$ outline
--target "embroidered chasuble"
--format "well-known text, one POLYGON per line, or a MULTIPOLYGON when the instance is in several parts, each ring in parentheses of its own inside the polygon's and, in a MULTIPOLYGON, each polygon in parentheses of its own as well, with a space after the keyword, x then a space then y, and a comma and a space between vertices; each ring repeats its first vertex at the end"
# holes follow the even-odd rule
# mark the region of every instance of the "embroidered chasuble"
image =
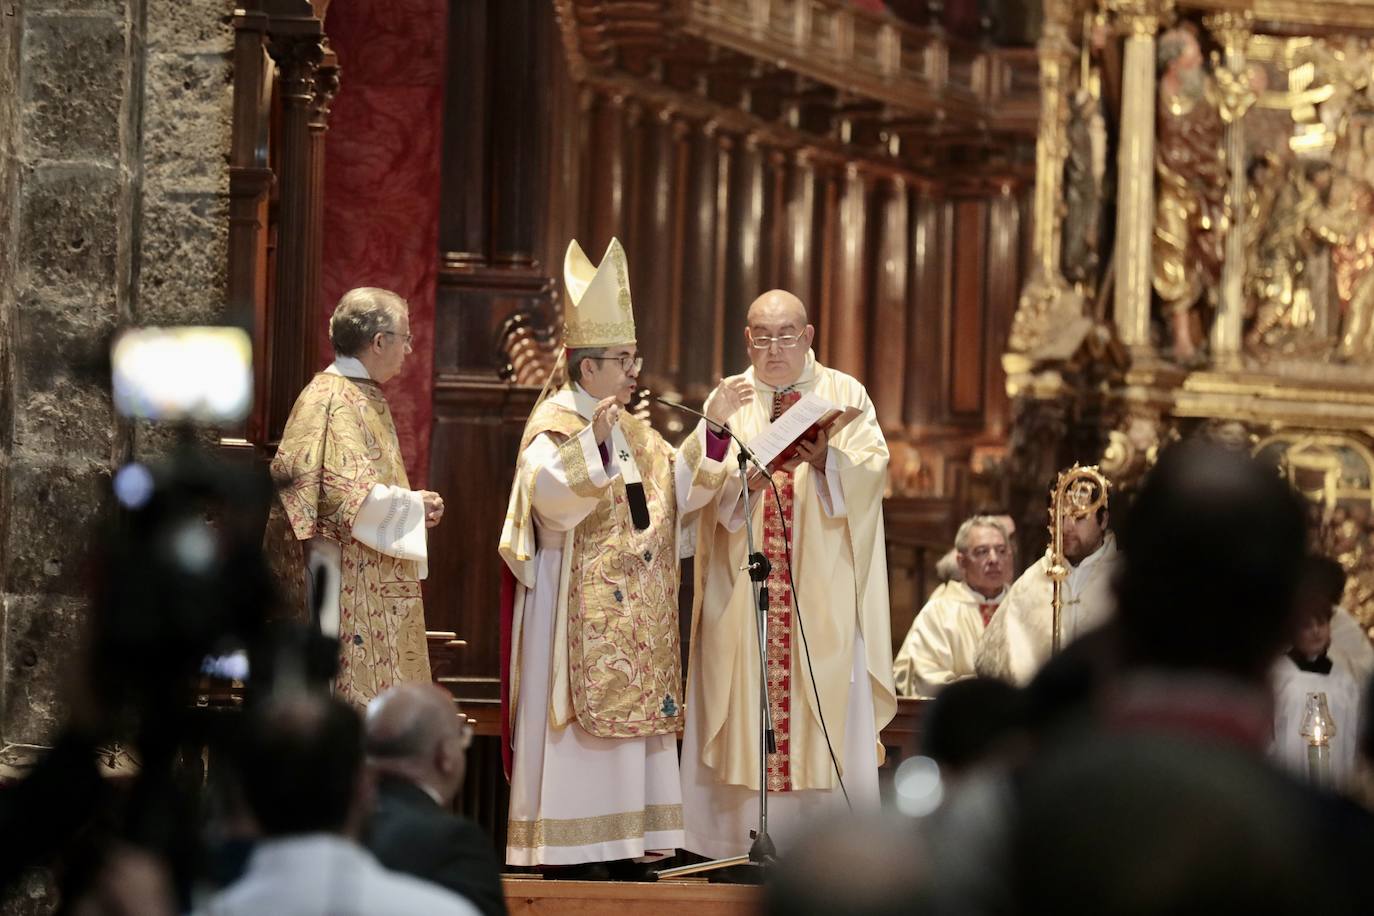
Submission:
POLYGON ((328 371, 317 373, 299 396, 289 416, 270 471, 279 489, 279 507, 296 539, 305 542, 324 540, 339 550, 338 613, 339 669, 334 688, 340 697, 361 706, 399 681, 430 681, 421 589, 422 565, 400 542, 415 539, 414 527, 420 526, 420 551, 423 556, 423 515, 408 519, 396 518, 395 507, 406 512, 406 500, 378 502, 377 495, 393 488, 411 496, 394 425, 382 388, 374 381, 328 371), (401 555, 390 555, 358 539, 354 530, 366 503, 390 511, 368 535, 375 544, 401 555))
POLYGON ((1007 591, 989 599, 979 594, 962 581, 951 581, 937 588, 915 618, 894 662, 894 681, 899 696, 933 698, 946 684, 975 675, 975 657, 983 633, 1007 591))
MULTIPOLYGON (((1051 655, 1052 633, 1052 582, 1048 574, 1049 560, 1047 553, 1021 575, 1008 590, 980 639, 975 658, 975 668, 978 675, 998 678, 1020 686, 1027 684, 1051 655)), ((1119 557, 1113 535, 1108 531, 1101 547, 1072 569, 1064 583, 1061 623, 1063 644, 1067 645, 1079 636, 1107 622, 1114 613, 1115 605, 1112 584, 1119 557)))
POLYGON ((513 865, 568 864, 636 857, 680 846, 682 814, 675 741, 684 721, 678 604, 679 517, 710 500, 727 475, 725 465, 707 455, 704 429, 700 428, 676 451, 644 421, 624 413, 619 423, 626 447, 598 448, 589 421, 595 402, 581 390, 565 388, 535 408, 524 436, 499 551, 514 579, 510 626, 508 722, 512 731, 511 803, 506 860, 513 865), (640 531, 632 519, 623 470, 632 461, 641 478, 650 524, 640 531))
MULTIPOLYGON (((790 825, 823 814, 840 792, 821 723, 822 713, 848 792, 858 807, 877 802, 878 733, 895 712, 885 554, 881 509, 888 453, 868 395, 855 379, 820 365, 809 353, 804 370, 791 390, 777 391, 755 379, 751 368, 744 374, 759 396, 729 419, 731 431, 746 443, 808 390, 840 405, 858 407, 862 414, 831 439, 822 471, 808 464, 773 474, 782 504, 781 513, 770 486, 750 493, 750 525, 770 564, 765 683, 777 741, 777 752, 766 755, 764 779, 778 802, 770 802, 770 833, 785 846, 790 825), (807 666, 798 614, 809 643, 811 667, 807 666), (787 531, 796 591, 788 577, 787 531)), ((682 756, 687 849, 713 857, 747 852, 760 778, 760 661, 753 590, 744 565, 747 548, 738 474, 730 474, 717 500, 702 509, 698 523, 687 717, 682 756)))

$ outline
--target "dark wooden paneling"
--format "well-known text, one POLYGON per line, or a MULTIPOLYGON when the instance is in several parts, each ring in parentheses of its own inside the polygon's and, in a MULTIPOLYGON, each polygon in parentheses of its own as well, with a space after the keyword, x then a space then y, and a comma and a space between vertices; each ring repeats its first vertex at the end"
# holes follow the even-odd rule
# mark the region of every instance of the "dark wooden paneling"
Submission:
POLYGON ((452 262, 478 264, 486 262, 490 205, 484 189, 491 184, 488 171, 490 140, 489 107, 489 45, 488 12, 491 7, 485 3, 462 2, 451 4, 448 29, 442 176, 439 236, 440 247, 452 262))
POLYGON ((739 372, 746 366, 743 346, 736 344, 735 330, 745 327, 748 306, 764 290, 762 264, 766 256, 764 241, 767 230, 765 223, 765 199, 766 187, 764 163, 765 154, 751 138, 742 142, 735 144, 732 157, 728 207, 729 237, 723 317, 721 364, 725 373, 739 372))
MULTIPOLYGON (((533 265, 542 246, 544 220, 530 218, 541 208, 545 187, 542 179, 548 166, 549 92, 549 61, 552 48, 552 25, 541 7, 532 0, 507 0, 489 6, 491 46, 489 77, 491 125, 490 184, 487 196, 491 227, 488 245, 492 264, 522 268, 533 265)), ((482 188, 469 183, 469 192, 482 188)))
POLYGON ((444 523, 430 531, 430 574, 425 586, 427 628, 456 631, 469 645, 458 661, 455 693, 462 701, 498 699, 500 562, 496 550, 513 475, 520 434, 538 391, 513 387, 495 380, 488 383, 440 378, 435 387, 435 421, 431 441, 432 483, 452 508, 444 523))
POLYGON ((867 330, 865 316, 867 308, 867 282, 866 270, 869 216, 869 188, 865 173, 852 163, 845 172, 839 206, 839 217, 833 253, 836 263, 834 302, 829 312, 826 332, 830 342, 830 365, 863 381, 867 375, 865 363, 867 330))
POLYGON ((912 297, 909 302, 910 323, 908 328, 903 421, 915 434, 941 417, 944 386, 943 351, 944 298, 943 293, 944 243, 942 229, 942 202, 922 189, 917 193, 911 228, 912 297))
POLYGON ((902 424, 907 342, 908 287, 911 276, 908 260, 910 251, 908 235, 910 226, 908 187, 902 178, 884 180, 878 199, 878 238, 876 242, 875 279, 868 364, 876 370, 869 374, 869 392, 875 404, 880 424, 888 431, 899 430, 902 424))
POLYGON ((716 351, 716 306, 719 300, 717 277, 717 223, 718 171, 721 159, 717 138, 712 131, 697 128, 689 137, 686 173, 682 245, 677 254, 682 263, 681 320, 678 332, 682 347, 678 359, 686 393, 695 399, 705 398, 707 383, 712 374, 716 351))
POLYGON ((984 352, 992 357, 983 359, 986 397, 984 420, 986 435, 999 440, 1004 438, 1010 427, 1010 406, 1005 387, 1005 373, 997 356, 1005 351, 1022 281, 1020 270, 1020 220, 1019 203, 1011 188, 1007 186, 993 199, 989 212, 989 233, 986 246, 986 336, 984 352))
POLYGON ((984 329, 984 275, 986 232, 986 206, 980 200, 964 200, 957 204, 955 212, 954 305, 950 353, 950 414, 956 418, 981 419, 984 397, 984 364, 985 352, 984 329))

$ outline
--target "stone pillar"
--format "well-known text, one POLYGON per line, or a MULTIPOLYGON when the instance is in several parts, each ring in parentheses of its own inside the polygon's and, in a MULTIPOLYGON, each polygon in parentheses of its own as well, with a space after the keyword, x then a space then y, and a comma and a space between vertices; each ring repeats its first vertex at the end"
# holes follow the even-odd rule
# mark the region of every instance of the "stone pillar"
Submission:
POLYGON ((1246 265, 1245 235, 1246 231, 1246 176, 1244 115, 1256 100, 1255 94, 1248 84, 1246 54, 1252 27, 1252 15, 1248 12, 1235 13, 1227 12, 1206 17, 1204 23, 1224 49, 1224 67, 1218 68, 1216 76, 1221 92, 1220 108, 1225 127, 1224 141, 1229 169, 1229 185, 1226 200, 1227 221, 1224 260, 1222 269, 1220 306, 1213 325, 1211 341, 1214 367, 1222 369, 1233 369, 1241 367, 1246 265))
MULTIPOLYGON (((49 743, 64 717, 61 701, 85 629, 86 581, 83 571, 108 495, 112 466, 158 447, 158 435, 115 418, 106 380, 87 369, 118 324, 217 321, 223 310, 227 231, 227 169, 231 31, 220 0, 26 0, 4 4, 0 22, 0 619, 4 634, 0 659, 0 781, 21 773, 35 749, 49 743)), ((19 914, 48 912, 54 901, 36 886, 0 903, 0 911, 19 914)))
POLYGON ((139 192, 142 47, 133 3, 29 0, 17 8, 6 3, 0 27, 12 80, 0 79, 0 145, 4 200, 0 207, 0 351, 0 450, 0 610, 3 614, 3 708, 0 712, 0 776, 12 776, 35 748, 48 743, 62 720, 61 689, 77 661, 73 649, 84 632, 86 601, 83 567, 106 502, 111 466, 128 453, 127 428, 115 419, 105 380, 77 369, 93 358, 115 327, 134 312, 137 203, 139 192))
POLYGON ((1154 198, 1156 91, 1155 37, 1162 17, 1172 9, 1172 0, 1109 0, 1108 5, 1126 36, 1123 71, 1121 126, 1119 144, 1116 250, 1115 319, 1119 335, 1134 356, 1149 358, 1154 355, 1150 342, 1152 275, 1151 251, 1155 219, 1154 198))

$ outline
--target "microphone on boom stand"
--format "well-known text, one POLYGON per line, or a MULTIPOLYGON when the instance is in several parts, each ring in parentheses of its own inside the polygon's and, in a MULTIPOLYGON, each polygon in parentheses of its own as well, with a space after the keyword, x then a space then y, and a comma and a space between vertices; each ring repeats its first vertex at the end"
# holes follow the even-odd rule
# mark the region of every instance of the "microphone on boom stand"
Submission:
POLYGON ((749 831, 753 841, 748 854, 664 870, 656 873, 656 878, 671 878, 738 865, 769 866, 776 860, 776 850, 767 828, 767 754, 776 752, 776 740, 767 693, 767 674, 766 655, 769 601, 767 580, 771 572, 771 565, 762 551, 756 551, 750 519, 748 465, 752 464, 771 483, 771 475, 746 446, 724 425, 685 405, 652 395, 648 390, 640 389, 636 397, 647 398, 669 408, 687 413, 702 419, 718 434, 734 438, 737 446, 738 463, 744 509, 748 560, 745 565, 757 596, 757 612, 756 631, 758 637, 760 686, 759 820, 757 829, 749 831))

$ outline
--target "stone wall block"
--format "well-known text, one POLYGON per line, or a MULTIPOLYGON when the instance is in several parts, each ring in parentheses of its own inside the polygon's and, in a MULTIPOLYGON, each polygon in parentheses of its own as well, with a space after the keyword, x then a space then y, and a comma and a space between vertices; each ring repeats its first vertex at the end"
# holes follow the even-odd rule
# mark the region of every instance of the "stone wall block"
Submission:
POLYGON ((127 74, 126 31, 122 18, 26 14, 22 79, 23 143, 26 156, 65 160, 115 161, 120 153, 121 111, 127 74))
POLYGON ((76 665, 81 664, 80 643, 87 630, 89 615, 82 600, 49 595, 20 595, 6 594, 3 601, 5 633, 3 733, 5 742, 50 745, 65 716, 65 698, 62 693, 63 685, 70 683, 76 665))
POLYGON ((117 245, 120 228, 120 178, 113 168, 51 166, 27 171, 20 178, 20 241, 17 267, 21 287, 51 291, 64 297, 99 296, 113 288, 117 279, 117 245))
POLYGON ((100 372, 99 351, 104 349, 104 337, 95 336, 84 342, 43 340, 38 345, 29 342, 42 334, 32 333, 33 315, 20 314, 18 340, 15 352, 19 366, 13 399, 13 449, 29 455, 44 454, 108 463, 112 454, 114 437, 114 412, 107 378, 100 372), (54 360, 42 372, 30 368, 44 349, 60 351, 61 344, 70 344, 80 362, 67 363, 54 360))
POLYGON ((25 15, 60 13, 75 13, 90 16, 102 16, 121 19, 125 17, 131 0, 24 0, 25 15))
POLYGON ((224 320, 226 307, 228 224, 227 197, 216 194, 172 194, 145 198, 143 210, 143 245, 137 321, 148 324, 189 323, 219 323, 224 320))
POLYGON ((108 383, 107 349, 118 321, 113 290, 95 299, 66 299, 30 292, 21 295, 13 315, 16 370, 32 389, 50 389, 60 378, 71 377, 100 384, 108 383))
POLYGON ((228 153, 231 139, 232 74, 228 59, 221 55, 196 55, 161 53, 149 57, 146 78, 147 82, 144 137, 145 182, 148 187, 219 192, 228 191, 228 153))
MULTIPOLYGON (((89 583, 86 574, 92 548, 99 533, 102 513, 110 488, 108 469, 96 465, 62 464, 35 461, 19 453, 11 456, 8 472, 9 526, 5 533, 8 562, 3 590, 11 593, 74 597, 84 594, 89 583)), ((64 652, 68 650, 55 643, 52 652, 64 652)), ((74 420, 81 407, 72 405, 74 420)))
POLYGON ((202 53, 229 53, 234 43, 232 20, 235 4, 230 0, 146 0, 146 31, 148 46, 152 53, 168 49, 181 52, 202 53))

